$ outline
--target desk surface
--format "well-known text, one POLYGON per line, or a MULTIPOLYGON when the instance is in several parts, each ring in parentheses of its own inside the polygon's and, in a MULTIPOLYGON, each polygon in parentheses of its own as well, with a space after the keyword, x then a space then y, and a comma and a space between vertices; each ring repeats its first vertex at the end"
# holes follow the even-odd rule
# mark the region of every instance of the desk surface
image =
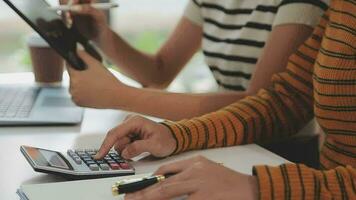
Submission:
MULTIPOLYGON (((39 147, 53 149, 65 152, 68 148, 77 147, 85 147, 89 148, 96 147, 100 144, 107 131, 124 119, 127 113, 119 111, 86 109, 82 124, 75 126, 45 127, 0 127, 0 199, 12 200, 18 198, 15 192, 18 187, 22 184, 51 182, 64 180, 57 177, 34 172, 22 155, 19 150, 20 145, 24 144, 39 147)), ((158 168, 161 164, 198 155, 203 155, 215 161, 224 163, 228 167, 241 172, 247 173, 251 173, 251 166, 259 164, 277 165, 287 161, 280 157, 256 145, 248 145, 243 146, 202 151, 197 151, 186 153, 163 160, 148 160, 140 161, 134 164, 138 174, 151 172, 158 168)), ((20 80, 30 82, 33 80, 29 74, 17 74, 18 77, 23 76, 20 80)), ((9 79, 9 75, 0 75, 0 84, 5 77, 9 79)))

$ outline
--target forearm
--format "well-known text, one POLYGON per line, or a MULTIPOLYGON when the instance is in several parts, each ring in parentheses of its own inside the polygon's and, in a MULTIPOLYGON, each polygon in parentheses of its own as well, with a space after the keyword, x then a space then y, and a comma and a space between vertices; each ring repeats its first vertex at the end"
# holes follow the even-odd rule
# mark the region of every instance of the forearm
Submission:
POLYGON ((320 38, 324 31, 323 26, 326 22, 322 18, 320 27, 315 28, 313 35, 302 45, 298 49, 296 54, 290 56, 286 71, 273 76, 272 81, 273 86, 266 90, 260 90, 257 95, 248 97, 216 112, 211 113, 204 116, 178 122, 164 122, 169 127, 177 142, 177 147, 174 153, 178 153, 190 150, 237 145, 282 138, 298 132, 313 116, 313 97, 312 76, 314 63, 321 44, 320 38), (302 65, 304 70, 300 69, 302 65), (309 47, 313 48, 312 52, 309 47))
POLYGON ((114 32, 109 29, 103 32, 102 40, 97 42, 98 46, 104 53, 108 59, 116 65, 120 67, 121 72, 127 76, 137 81, 146 87, 153 87, 165 84, 165 83, 170 81, 163 78, 167 75, 165 75, 165 68, 164 63, 158 51, 156 55, 147 54, 138 50, 134 48, 118 35, 114 32))
POLYGON ((356 195, 353 187, 356 183, 356 170, 350 166, 346 167, 337 167, 336 169, 325 171, 319 171, 302 165, 286 164, 277 167, 261 166, 256 166, 254 169, 254 173, 258 179, 260 199, 270 200, 271 199, 355 199, 356 195))
POLYGON ((128 76, 141 83, 144 87, 157 88, 166 88, 200 47, 202 36, 202 28, 183 17, 179 22, 176 28, 168 39, 154 55, 149 55, 139 51, 130 46, 130 45, 112 31, 108 29, 102 33, 102 41, 97 41, 98 45, 112 61, 119 66, 122 72, 128 76))
POLYGON ((180 120, 195 117, 215 111, 240 99, 244 98, 247 94, 243 92, 233 92, 215 93, 195 94, 177 93, 173 93, 152 89, 139 89, 127 86, 123 96, 119 93, 115 94, 116 101, 115 108, 139 113, 169 120, 180 120))

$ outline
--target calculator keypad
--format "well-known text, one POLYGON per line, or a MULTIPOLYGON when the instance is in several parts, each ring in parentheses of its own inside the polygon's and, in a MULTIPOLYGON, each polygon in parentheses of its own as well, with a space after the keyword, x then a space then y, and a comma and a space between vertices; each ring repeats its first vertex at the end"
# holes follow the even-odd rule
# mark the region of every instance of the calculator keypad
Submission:
POLYGON ((74 151, 72 150, 68 150, 67 153, 75 162, 75 163, 79 165, 83 163, 84 163, 88 166, 91 171, 99 171, 99 169, 106 171, 110 170, 118 170, 122 169, 124 170, 131 169, 131 168, 127 161, 120 157, 117 153, 112 151, 101 160, 94 160, 94 156, 96 155, 97 151, 95 150, 78 150, 74 151))

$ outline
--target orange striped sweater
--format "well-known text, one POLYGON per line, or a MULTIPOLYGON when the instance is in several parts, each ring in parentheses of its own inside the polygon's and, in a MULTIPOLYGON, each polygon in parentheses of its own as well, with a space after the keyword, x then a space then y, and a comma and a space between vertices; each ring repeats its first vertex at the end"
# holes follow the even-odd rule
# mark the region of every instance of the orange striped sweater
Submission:
POLYGON ((326 140, 320 153, 321 171, 297 164, 286 164, 278 167, 262 166, 254 166, 254 173, 259 179, 260 199, 356 199, 356 79, 356 0, 333 0, 328 10, 325 14, 309 39, 290 57, 286 71, 272 76, 273 87, 259 91, 257 95, 248 97, 216 112, 188 120, 184 120, 177 122, 163 122, 171 131, 177 142, 175 153, 196 149, 201 149, 237 145, 269 140, 288 136, 295 133, 315 116, 325 133, 326 140))

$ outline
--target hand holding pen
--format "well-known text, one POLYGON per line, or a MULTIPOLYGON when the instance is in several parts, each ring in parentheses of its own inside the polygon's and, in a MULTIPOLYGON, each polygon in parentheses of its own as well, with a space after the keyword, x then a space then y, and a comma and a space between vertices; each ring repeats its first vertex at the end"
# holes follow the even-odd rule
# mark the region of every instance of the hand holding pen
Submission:
POLYGON ((200 156, 191 159, 175 162, 163 166, 154 174, 158 177, 153 177, 156 183, 136 192, 126 194, 125 200, 146 200, 171 199, 183 197, 187 197, 189 199, 233 199, 256 200, 258 199, 258 187, 256 178, 254 176, 242 174, 227 168, 218 163, 209 160, 200 156), (162 174, 175 174, 172 176, 165 177, 162 181, 162 174))
MULTIPOLYGON (((110 30, 105 13, 91 6, 94 0, 60 0, 61 7, 56 8, 67 8, 65 9, 58 9, 63 11, 63 13, 66 22, 72 21, 71 25, 74 25, 86 38, 98 43, 105 38, 107 32, 110 30), (69 10, 65 12, 64 10, 69 10)), ((55 9, 54 7, 49 9, 55 9)))

